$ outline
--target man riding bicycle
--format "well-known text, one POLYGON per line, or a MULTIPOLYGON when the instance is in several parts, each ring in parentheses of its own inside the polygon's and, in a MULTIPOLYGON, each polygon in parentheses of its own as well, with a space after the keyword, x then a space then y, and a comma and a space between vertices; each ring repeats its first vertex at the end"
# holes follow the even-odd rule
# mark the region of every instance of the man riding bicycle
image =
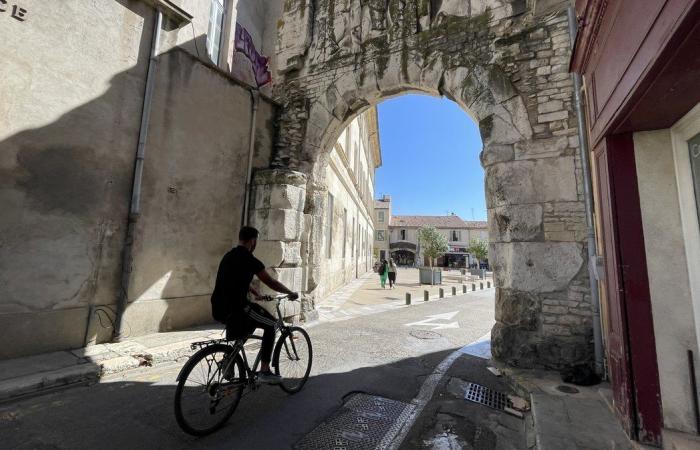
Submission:
POLYGON ((275 384, 280 382, 281 377, 271 372, 270 365, 275 337, 275 319, 263 308, 259 305, 248 301, 248 292, 259 298, 259 293, 250 286, 253 276, 257 276, 259 280, 275 291, 289 295, 289 299, 294 300, 299 296, 267 273, 263 263, 252 255, 257 245, 258 230, 252 227, 245 226, 240 229, 238 246, 229 251, 223 258, 218 269, 215 287, 211 298, 212 314, 215 320, 226 324, 227 340, 244 339, 258 327, 264 330, 261 351, 261 369, 258 375, 258 380, 263 383, 275 384))

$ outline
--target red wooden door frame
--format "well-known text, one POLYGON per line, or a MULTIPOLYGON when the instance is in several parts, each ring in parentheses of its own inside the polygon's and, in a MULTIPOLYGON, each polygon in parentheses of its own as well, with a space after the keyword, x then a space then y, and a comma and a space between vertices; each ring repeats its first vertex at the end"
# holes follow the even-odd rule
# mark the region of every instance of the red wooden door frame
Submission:
POLYGON ((630 436, 644 443, 659 445, 661 441, 662 416, 652 311, 646 262, 646 257, 632 134, 628 133, 608 137, 596 147, 595 156, 598 169, 600 198, 598 203, 603 221, 606 264, 606 284, 608 288, 608 316, 611 333, 619 332, 618 340, 609 341, 608 351, 611 356, 611 375, 615 397, 619 403, 618 414, 630 436))

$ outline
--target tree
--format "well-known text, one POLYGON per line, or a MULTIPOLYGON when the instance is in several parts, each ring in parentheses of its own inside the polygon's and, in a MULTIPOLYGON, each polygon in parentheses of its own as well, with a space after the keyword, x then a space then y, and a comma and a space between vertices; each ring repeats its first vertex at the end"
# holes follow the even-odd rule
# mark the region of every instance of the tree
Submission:
POLYGON ((482 239, 472 239, 467 250, 468 254, 469 253, 478 260, 479 264, 484 260, 488 259, 488 246, 486 241, 482 239))
POLYGON ((434 259, 447 252, 449 248, 446 237, 438 233, 434 227, 430 226, 431 227, 423 227, 419 228, 417 234, 424 256, 428 257, 430 266, 432 268, 434 259))

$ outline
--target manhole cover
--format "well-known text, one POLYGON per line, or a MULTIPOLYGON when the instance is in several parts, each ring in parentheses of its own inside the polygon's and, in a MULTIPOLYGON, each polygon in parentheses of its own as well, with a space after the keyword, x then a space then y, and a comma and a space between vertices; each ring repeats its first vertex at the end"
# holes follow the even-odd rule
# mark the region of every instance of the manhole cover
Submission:
POLYGON ((575 394, 580 392, 577 388, 570 386, 565 385, 561 385, 555 388, 561 392, 569 394, 575 394))
POLYGON ((341 450, 352 450, 384 448, 392 441, 407 418, 414 409, 414 405, 381 397, 364 394, 354 394, 343 406, 294 445, 294 450, 324 450, 328 449, 341 450))
POLYGON ((465 393, 465 399, 477 403, 502 411, 504 411, 507 407, 512 409, 512 405, 506 394, 496 391, 484 386, 474 383, 467 383, 467 387, 465 393))
POLYGON ((442 337, 442 335, 436 332, 427 330, 414 330, 409 333, 410 335, 419 339, 436 339, 442 337))

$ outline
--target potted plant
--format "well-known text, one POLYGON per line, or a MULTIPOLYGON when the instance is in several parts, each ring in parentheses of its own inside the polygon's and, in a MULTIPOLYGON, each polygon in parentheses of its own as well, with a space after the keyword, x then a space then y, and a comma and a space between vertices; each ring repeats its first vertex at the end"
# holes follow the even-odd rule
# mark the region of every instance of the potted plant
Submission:
POLYGON ((476 269, 471 269, 469 274, 481 276, 479 277, 484 280, 486 270, 480 268, 482 262, 488 258, 488 245, 486 241, 482 239, 472 239, 467 250, 473 257, 477 259, 478 265, 479 267, 476 269))
POLYGON ((417 235, 423 254, 429 260, 429 267, 419 267, 419 279, 421 284, 441 284, 442 274, 440 270, 434 271, 433 264, 434 259, 444 254, 448 251, 448 245, 447 238, 439 233, 434 227, 422 227, 418 229, 417 235))

